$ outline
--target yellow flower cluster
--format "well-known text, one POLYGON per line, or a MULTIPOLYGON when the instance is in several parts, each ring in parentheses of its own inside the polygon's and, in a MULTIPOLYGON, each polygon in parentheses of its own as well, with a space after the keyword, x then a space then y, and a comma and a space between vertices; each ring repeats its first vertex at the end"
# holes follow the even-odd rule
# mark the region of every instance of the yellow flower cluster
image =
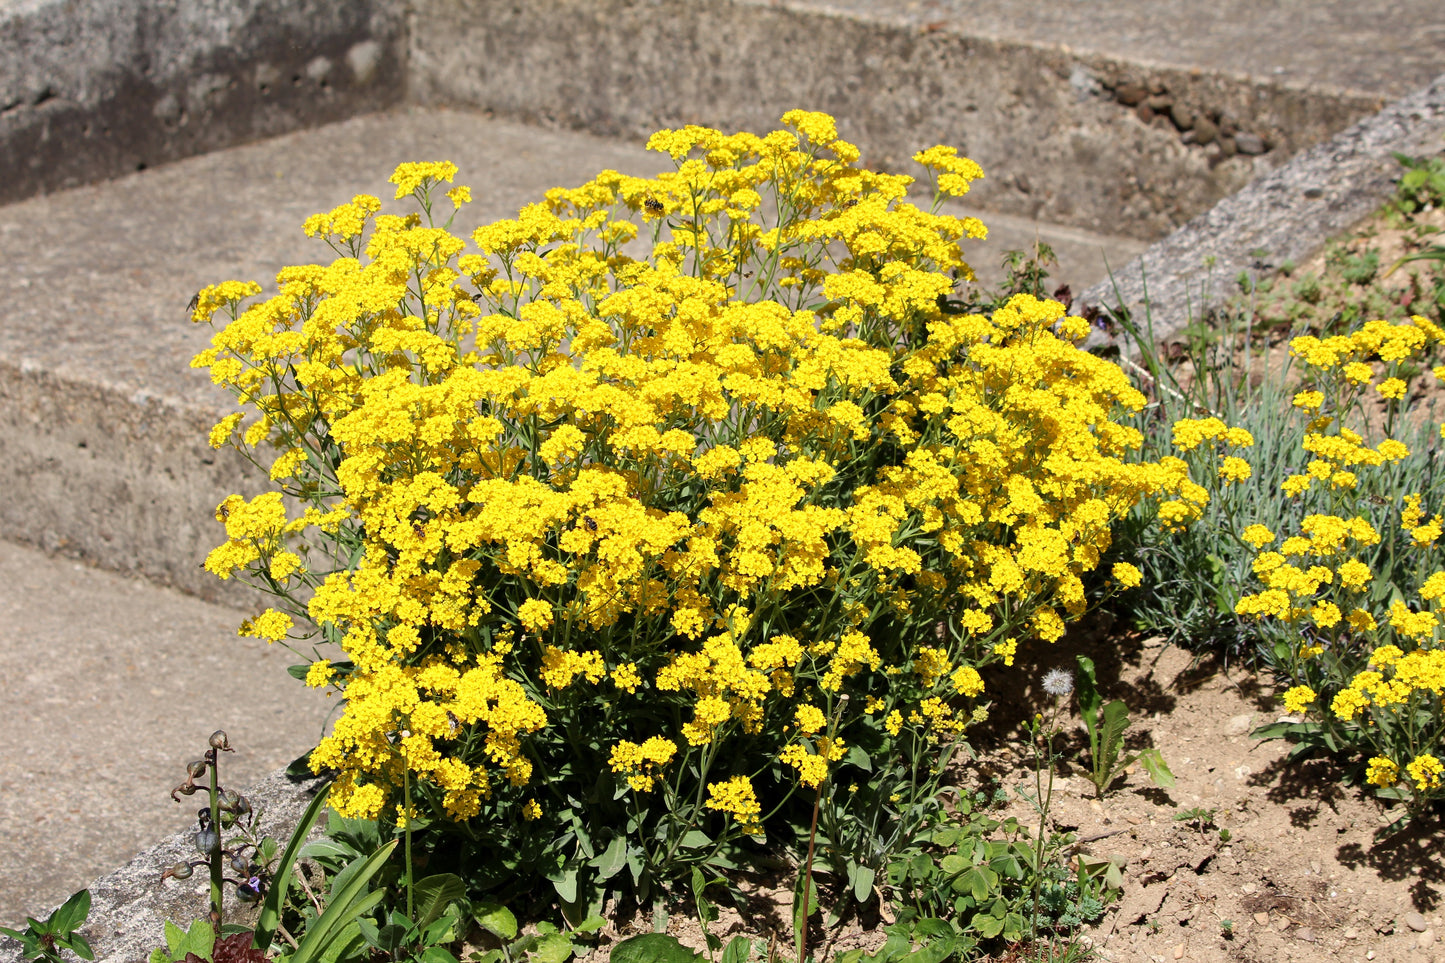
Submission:
MULTIPOLYGON (((1131 461, 1141 435, 1113 418, 1145 402, 1117 366, 1077 348, 1089 326, 1056 303, 1020 295, 990 316, 942 311, 955 276, 972 276, 960 246, 984 226, 908 203, 909 177, 866 170, 826 115, 793 111, 766 137, 690 127, 657 133, 648 145, 674 159, 674 170, 646 179, 608 172, 461 238, 431 223, 431 193, 457 173, 450 163, 402 164, 391 180, 424 214, 392 215, 369 195, 306 222, 341 255, 328 264, 283 269, 274 297, 241 307, 259 288, 231 283, 203 291, 196 318, 231 317, 196 361, 256 418, 227 417, 211 442, 279 452, 270 468, 279 490, 221 505, 228 540, 206 562, 217 575, 258 571, 343 649, 351 665, 314 667, 307 683, 345 688, 345 712, 311 761, 341 771, 331 799, 341 813, 373 816, 395 802, 404 770, 415 774, 455 820, 488 813, 544 818, 535 789, 592 737, 605 755, 585 780, 608 768, 645 794, 679 756, 742 767, 718 748, 735 734, 770 748, 748 772, 779 761, 816 789, 844 756, 849 725, 912 726, 947 739, 970 717, 955 710, 984 690, 976 665, 1013 657, 1019 634, 1054 640, 1085 606, 1083 579, 1110 545, 1110 524, 1146 496, 1175 496, 1162 514, 1185 525, 1209 498, 1179 459, 1131 461), (823 737, 823 723, 851 690, 855 710, 823 737), (282 491, 307 507, 289 519, 282 491)), ((760 815, 749 778, 735 772, 708 785, 708 805, 752 832, 760 815)), ((961 196, 982 171, 947 147, 917 154, 940 195, 961 196)), ((1179 437, 1246 446, 1246 433, 1202 422, 1179 437)), ((268 638, 284 632, 269 615, 252 625, 268 638)), ((1125 562, 1114 578, 1137 586, 1141 573, 1125 562)), ((1231 460, 1220 472, 1247 477, 1231 460)))
POLYGON ((1412 454, 1409 445, 1388 436, 1374 445, 1345 422, 1359 416, 1362 394, 1368 387, 1385 400, 1387 436, 1407 388, 1408 365, 1420 365, 1428 349, 1445 343, 1445 330, 1419 316, 1404 324, 1372 321, 1350 335, 1294 338, 1290 349, 1314 384, 1295 394, 1292 404, 1310 418, 1302 444, 1310 459, 1304 472, 1284 479, 1283 491, 1306 510, 1297 534, 1279 540, 1265 525, 1249 525, 1240 537, 1258 550, 1253 569, 1263 588, 1238 600, 1237 613, 1300 623, 1305 642, 1277 648, 1294 683, 1282 696, 1288 712, 1313 714, 1345 744, 1367 756, 1366 781, 1385 790, 1397 785, 1404 769, 1417 805, 1442 789, 1440 763, 1429 750, 1445 739, 1445 650, 1439 646, 1445 619, 1445 572, 1434 554, 1445 520, 1426 511, 1422 495, 1393 491, 1373 482, 1412 454), (1307 513, 1313 506, 1329 506, 1330 512, 1307 513))

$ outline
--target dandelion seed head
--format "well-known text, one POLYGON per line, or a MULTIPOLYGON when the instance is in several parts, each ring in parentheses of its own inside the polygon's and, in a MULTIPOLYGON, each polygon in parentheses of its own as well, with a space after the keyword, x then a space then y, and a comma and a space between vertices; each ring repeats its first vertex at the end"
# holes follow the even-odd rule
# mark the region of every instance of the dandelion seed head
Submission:
POLYGON ((1058 697, 1066 696, 1073 692, 1074 682, 1072 674, 1066 670, 1055 668, 1047 672, 1043 677, 1042 684, 1044 691, 1050 695, 1058 697))

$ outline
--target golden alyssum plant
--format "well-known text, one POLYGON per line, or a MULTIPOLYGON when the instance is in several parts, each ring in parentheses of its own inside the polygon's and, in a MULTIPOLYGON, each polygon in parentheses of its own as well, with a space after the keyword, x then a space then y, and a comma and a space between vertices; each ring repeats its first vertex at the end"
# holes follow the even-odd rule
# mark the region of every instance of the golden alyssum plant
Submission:
MULTIPOLYGON (((1305 721, 1267 727, 1262 734, 1287 736, 1364 763, 1365 777, 1382 796, 1404 799, 1415 814, 1445 795, 1445 713, 1445 649, 1441 643, 1445 614, 1445 563, 1441 543, 1445 520, 1428 508, 1440 497, 1433 467, 1437 451, 1428 434, 1414 429, 1407 399, 1408 380, 1420 372, 1428 353, 1445 340, 1445 330, 1419 315, 1406 324, 1373 320, 1349 335, 1295 338, 1290 351, 1310 380, 1292 399, 1298 415, 1309 420, 1302 446, 1311 456, 1304 471, 1281 480, 1282 495, 1301 504, 1298 531, 1276 533, 1260 523, 1247 527, 1240 537, 1258 550, 1252 567, 1260 585, 1236 603, 1239 614, 1292 625, 1294 642, 1275 644, 1275 662, 1291 684, 1282 697, 1286 710, 1306 716, 1305 721), (1422 464, 1398 436, 1411 431, 1428 456, 1422 464)), ((1445 365, 1432 369, 1435 380, 1445 380, 1445 365)))
MULTIPOLYGON (((276 641, 304 639, 304 618, 343 654, 315 655, 306 682, 343 691, 346 709, 310 761, 339 771, 332 804, 349 816, 444 819, 513 873, 548 876, 566 901, 627 868, 639 889, 766 827, 802 786, 809 802, 845 767, 853 783, 894 779, 902 744, 925 772, 983 704, 982 664, 1011 660, 1021 636, 1056 639, 1085 604, 1083 580, 1110 544, 1110 523, 1142 498, 1178 492, 1188 482, 1183 462, 1130 463, 1140 435, 1112 419, 1144 401, 1117 367, 1077 348, 1089 327, 1058 304, 1020 295, 990 317, 948 311, 955 277, 971 277, 961 246, 984 226, 939 211, 983 172, 945 146, 915 155, 935 187, 930 210, 907 201, 911 177, 865 170, 828 116, 794 110, 766 137, 693 127, 656 133, 648 146, 672 158, 673 169, 649 179, 609 172, 460 237, 450 227, 470 195, 449 163, 402 164, 390 180, 420 211, 396 216, 365 194, 305 224, 338 254, 329 264, 284 268, 269 299, 257 285, 228 282, 202 291, 194 320, 219 324, 212 347, 195 358, 240 404, 210 435, 214 446, 234 445, 268 469, 274 489, 219 506, 227 537, 206 563, 221 578, 244 572, 281 599, 243 630, 276 641)), ((1137 569, 1121 563, 1116 579, 1137 582, 1137 569)))

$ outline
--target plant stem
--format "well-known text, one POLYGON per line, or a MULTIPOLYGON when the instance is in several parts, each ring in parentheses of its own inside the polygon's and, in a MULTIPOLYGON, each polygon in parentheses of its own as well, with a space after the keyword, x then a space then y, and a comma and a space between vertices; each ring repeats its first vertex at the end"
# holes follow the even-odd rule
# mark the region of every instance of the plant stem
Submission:
POLYGON ((218 804, 219 782, 218 769, 219 749, 212 747, 207 752, 210 769, 209 803, 210 827, 215 835, 216 844, 206 856, 210 872, 210 889, 211 903, 210 920, 217 935, 219 935, 223 920, 223 902, 222 829, 218 804))
POLYGON ((406 802, 406 808, 404 834, 404 844, 406 868, 406 881, 407 919, 415 922, 413 906, 413 874, 414 870, 412 859, 412 825, 409 768, 404 768, 404 798, 406 802))
POLYGON ((795 911, 795 928, 798 938, 798 963, 804 963, 806 957, 807 935, 812 868, 816 835, 823 785, 820 781, 813 806, 801 901, 801 905, 795 911))

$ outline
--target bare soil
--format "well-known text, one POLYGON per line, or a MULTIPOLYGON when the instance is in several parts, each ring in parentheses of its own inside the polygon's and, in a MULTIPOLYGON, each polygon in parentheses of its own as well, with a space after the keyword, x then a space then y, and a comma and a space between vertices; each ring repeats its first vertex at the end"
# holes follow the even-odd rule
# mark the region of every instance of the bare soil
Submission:
MULTIPOLYGON (((1165 791, 1132 767, 1101 801, 1077 763, 1061 765, 1052 806, 1053 828, 1086 841, 1075 851, 1124 861, 1125 888, 1098 923, 1081 930, 1076 938, 1098 959, 1115 963, 1278 963, 1316 959, 1409 963, 1445 963, 1445 864, 1441 823, 1418 824, 1377 839, 1402 812, 1375 801, 1366 788, 1345 784, 1345 770, 1327 761, 1286 762, 1289 743, 1251 739, 1250 731, 1284 716, 1270 683, 1239 667, 1197 662, 1191 653, 1156 640, 1108 631, 1107 624, 1072 631, 1063 642, 1020 649, 1018 665, 1072 667, 1076 651, 1094 657, 1105 698, 1123 698, 1130 708, 1129 747, 1159 747, 1177 780, 1165 791), (1201 809, 1210 814, 1207 824, 1176 820, 1182 812, 1201 809)), ((1033 756, 1019 725, 1024 715, 1046 707, 1050 698, 1017 667, 993 673, 990 690, 1011 693, 982 731, 970 733, 980 756, 957 775, 960 785, 1031 787, 1033 756)), ((796 958, 789 932, 792 875, 782 872, 773 877, 736 879, 748 902, 741 910, 723 906, 711 930, 725 942, 741 934, 785 960, 796 958)), ((877 948, 885 938, 878 918, 811 930, 810 950, 823 960, 852 947, 877 948)), ((650 918, 615 919, 582 963, 602 963, 613 942, 652 929, 650 918)), ((1088 739, 1076 713, 1062 719, 1057 745, 1076 761, 1088 739)), ((705 947, 701 929, 685 909, 669 918, 666 930, 699 952, 705 947)), ((1005 811, 1030 824, 1038 817, 1018 800, 1005 811)), ((1016 957, 1021 961, 1047 959, 1036 946, 1016 957)))

